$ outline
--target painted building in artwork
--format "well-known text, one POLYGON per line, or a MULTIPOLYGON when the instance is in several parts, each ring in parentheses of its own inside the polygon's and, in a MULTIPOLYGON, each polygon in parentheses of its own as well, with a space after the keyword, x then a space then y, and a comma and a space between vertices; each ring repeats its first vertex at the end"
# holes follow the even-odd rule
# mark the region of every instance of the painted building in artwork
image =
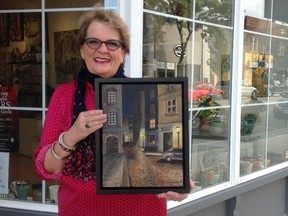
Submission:
POLYGON ((124 127, 123 123, 122 93, 122 89, 120 85, 104 85, 102 91, 102 108, 107 115, 107 121, 103 128, 102 138, 103 142, 102 145, 103 149, 103 153, 123 153, 123 143, 124 131, 128 127, 124 127))

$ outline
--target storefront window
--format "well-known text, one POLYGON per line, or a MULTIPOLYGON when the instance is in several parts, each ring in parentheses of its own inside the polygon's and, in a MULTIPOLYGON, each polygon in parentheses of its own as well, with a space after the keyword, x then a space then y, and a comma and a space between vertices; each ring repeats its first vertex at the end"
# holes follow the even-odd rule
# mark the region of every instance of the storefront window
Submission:
MULTIPOLYGON (((221 27, 215 27, 208 24, 203 25, 184 19, 188 17, 192 18, 192 3, 186 2, 182 4, 180 2, 168 1, 164 3, 160 1, 153 4, 145 0, 144 5, 146 9, 155 10, 178 16, 175 18, 168 18, 165 13, 161 15, 153 15, 153 12, 144 13, 143 40, 143 76, 148 77, 178 77, 185 76, 189 78, 189 85, 188 96, 191 126, 190 132, 192 153, 191 158, 191 178, 204 187, 218 184, 229 180, 229 145, 230 99, 229 94, 231 86, 227 84, 230 82, 231 70, 230 63, 232 48, 232 30, 221 27), (166 7, 174 8, 173 10, 163 9, 166 7)), ((200 7, 200 0, 196 9, 197 18, 204 20, 204 6, 200 7)), ((218 16, 213 20, 222 20, 226 19, 226 24, 230 22, 223 14, 218 16)), ((223 9, 220 4, 217 4, 219 12, 223 9)), ((230 19, 233 15, 229 14, 230 19)))
MULTIPOLYGON (((247 176, 253 179, 257 172, 280 164, 288 160, 287 132, 288 128, 288 65, 287 61, 288 51, 288 21, 286 17, 286 2, 258 0, 254 1, 241 1, 245 10, 243 17, 244 29, 236 29, 238 34, 243 34, 243 51, 235 51, 234 12, 234 1, 230 0, 213 1, 191 0, 180 1, 176 0, 143 0, 143 35, 133 34, 133 42, 143 41, 142 75, 144 77, 188 77, 189 83, 188 95, 189 107, 189 133, 191 154, 190 177, 198 184, 195 190, 222 185, 227 182, 233 182, 230 177, 240 181, 247 176), (233 170, 233 164, 239 165, 239 174, 233 170), (243 56, 243 62, 238 60, 236 56, 243 56), (239 90, 241 97, 234 97, 239 90), (236 139, 230 135, 237 135, 236 139)), ((1 96, 0 121, 0 199, 21 201, 15 193, 16 180, 23 185, 28 184, 27 198, 29 202, 55 203, 55 198, 50 198, 49 186, 58 185, 58 181, 41 181, 34 171, 33 156, 35 147, 38 145, 42 126, 50 99, 56 87, 61 84, 72 80, 77 76, 81 62, 75 42, 78 31, 78 19, 83 13, 96 4, 116 8, 122 1, 89 0, 79 1, 29 0, 31 1, 14 0, 1 2, 0 9, 0 92, 1 96), (9 13, 9 10, 20 10, 24 12, 9 13)), ((149 122, 150 127, 157 127, 157 120, 149 122)), ((146 140, 150 142, 157 139, 158 133, 146 140)), ((150 107, 150 112, 157 112, 156 108, 150 107)))
POLYGON ((287 85, 285 85, 287 78, 287 60, 286 62, 287 54, 285 50, 287 46, 287 25, 281 14, 281 7, 278 3, 274 1, 273 7, 269 7, 269 1, 259 2, 259 7, 266 7, 265 12, 260 13, 252 9, 252 5, 247 4, 247 9, 245 19, 245 26, 243 70, 243 79, 247 84, 246 89, 252 91, 256 91, 256 97, 251 97, 251 101, 242 101, 241 118, 241 140, 240 175, 245 175, 275 165, 285 162, 287 159, 286 133, 287 129, 287 115, 285 108, 287 101, 286 93, 287 89, 287 85), (276 20, 270 21, 273 16, 276 20))
MULTIPOLYGON (((82 62, 77 48, 76 41, 78 30, 78 20, 84 11, 60 12, 52 9, 48 12, 41 13, 41 9, 36 12, 24 11, 20 13, 0 13, 0 27, 1 31, 0 44, 0 92, 1 96, 0 129, 0 150, 1 154, 0 171, 0 199, 19 201, 40 202, 50 204, 55 203, 55 197, 51 197, 53 192, 49 186, 59 184, 57 180, 44 182, 37 177, 34 167, 34 151, 40 140, 41 131, 48 105, 55 88, 60 84, 71 81, 76 77, 80 69, 82 62), (25 193, 21 194, 17 193, 17 188, 20 184, 23 189, 25 188, 25 193), (45 191, 45 197, 41 196, 45 191)), ((75 3, 70 1, 45 1, 46 5, 51 7, 94 7, 95 1, 88 1, 75 3)), ((0 9, 18 9, 10 6, 15 5, 20 8, 40 8, 41 1, 12 1, 1 4, 0 9)), ((103 4, 103 1, 97 1, 96 3, 103 4)))

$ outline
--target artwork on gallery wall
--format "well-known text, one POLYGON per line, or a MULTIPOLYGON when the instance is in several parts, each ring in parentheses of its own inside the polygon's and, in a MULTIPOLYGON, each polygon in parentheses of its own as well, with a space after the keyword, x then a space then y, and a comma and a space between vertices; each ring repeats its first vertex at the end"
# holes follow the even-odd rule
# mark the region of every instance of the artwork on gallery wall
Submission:
POLYGON ((28 53, 34 52, 38 53, 41 52, 42 48, 41 26, 41 13, 25 13, 24 16, 24 38, 26 45, 26 50, 24 50, 28 53))
POLYGON ((0 47, 8 47, 10 45, 9 34, 9 15, 7 14, 2 13, 1 15, 0 13, 0 47))
POLYGON ((23 41, 24 39, 24 14, 22 13, 11 13, 10 16, 10 41, 23 41))
POLYGON ((181 193, 186 193, 190 191, 189 176, 189 154, 188 131, 188 102, 183 98, 187 98, 187 78, 181 77, 177 78, 105 78, 95 79, 95 93, 96 109, 102 109, 107 115, 107 121, 101 129, 96 131, 96 180, 98 194, 126 193, 160 193, 169 191, 173 191, 181 193))
POLYGON ((12 65, 10 64, 11 58, 11 53, 0 53, 0 79, 1 85, 4 82, 12 81, 12 77, 7 77, 11 74, 12 70, 12 65))
POLYGON ((77 44, 77 39, 78 31, 80 30, 69 30, 67 31, 55 32, 54 35, 54 39, 55 61, 55 70, 57 74, 56 79, 57 77, 57 83, 60 84, 73 80, 79 72, 82 64, 82 60, 79 53, 77 46, 74 45, 77 44))

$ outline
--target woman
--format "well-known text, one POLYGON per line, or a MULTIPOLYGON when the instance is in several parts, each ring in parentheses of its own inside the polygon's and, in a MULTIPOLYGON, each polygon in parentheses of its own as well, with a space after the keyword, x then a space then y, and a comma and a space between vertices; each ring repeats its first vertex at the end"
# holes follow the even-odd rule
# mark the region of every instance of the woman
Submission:
POLYGON ((148 215, 158 216, 163 215, 167 215, 166 204, 166 199, 170 199, 179 201, 187 197, 187 194, 179 194, 174 192, 170 192, 157 195, 149 194, 134 195, 130 194, 120 195, 96 195, 95 176, 94 145, 95 141, 94 132, 102 127, 106 121, 107 117, 102 110, 95 110, 95 105, 93 83, 95 77, 110 78, 125 78, 123 66, 125 56, 129 51, 130 47, 129 42, 129 34, 128 29, 121 18, 114 12, 110 10, 96 10, 89 13, 82 18, 80 25, 80 30, 78 40, 78 46, 84 63, 77 80, 59 86, 55 91, 51 99, 42 132, 40 144, 35 153, 35 164, 38 175, 43 179, 60 179, 60 186, 58 192, 58 199, 59 215, 65 216, 82 215, 139 215, 143 216, 148 215))

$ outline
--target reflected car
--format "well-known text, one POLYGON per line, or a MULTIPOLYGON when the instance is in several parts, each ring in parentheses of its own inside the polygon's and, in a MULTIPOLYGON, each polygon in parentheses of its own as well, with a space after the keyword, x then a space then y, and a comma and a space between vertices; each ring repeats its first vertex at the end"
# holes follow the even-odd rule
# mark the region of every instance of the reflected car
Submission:
POLYGON ((270 83, 270 87, 268 91, 268 95, 266 96, 273 96, 275 94, 279 94, 281 95, 287 90, 285 86, 278 80, 271 80, 270 83))
POLYGON ((183 160, 183 149, 181 148, 173 148, 163 153, 161 159, 163 159, 167 162, 169 162, 177 160, 183 160))
POLYGON ((251 85, 247 83, 243 80, 242 81, 242 88, 241 93, 242 91, 242 97, 250 97, 252 99, 257 99, 257 92, 258 92, 257 88, 256 88, 251 85))
POLYGON ((188 90, 188 96, 190 101, 196 101, 204 96, 208 95, 212 95, 218 99, 223 99, 224 95, 224 93, 222 90, 215 87, 211 84, 207 82, 196 82, 198 83, 194 83, 193 88, 188 90))
POLYGON ((280 103, 275 104, 273 108, 273 114, 275 118, 280 118, 287 119, 288 115, 288 97, 284 97, 277 101, 280 103))
MULTIPOLYGON (((250 85, 243 80, 242 79, 242 84, 241 91, 242 97, 249 97, 253 100, 257 99, 257 95, 258 91, 257 88, 256 88, 251 85, 250 85)), ((225 81, 222 80, 217 82, 216 87, 224 91, 224 94, 225 98, 229 98, 230 86, 230 82, 229 80, 225 81)))

